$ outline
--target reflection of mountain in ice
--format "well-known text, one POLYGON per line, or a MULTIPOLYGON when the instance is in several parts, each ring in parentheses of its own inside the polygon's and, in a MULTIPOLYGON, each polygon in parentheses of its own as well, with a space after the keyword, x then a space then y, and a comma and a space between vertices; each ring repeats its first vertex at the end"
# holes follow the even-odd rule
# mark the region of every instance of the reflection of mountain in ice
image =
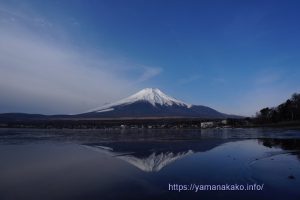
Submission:
POLYGON ((107 154, 113 156, 129 163, 143 171, 148 172, 157 172, 161 170, 161 169, 177 160, 194 153, 192 150, 188 150, 183 152, 179 152, 175 153, 171 152, 153 152, 149 155, 143 156, 138 156, 133 153, 118 152, 114 152, 112 148, 104 146, 100 146, 99 145, 95 146, 86 146, 88 147, 99 152, 107 154))
POLYGON ((193 150, 188 150, 190 151, 177 153, 170 152, 162 153, 158 153, 158 154, 154 152, 149 156, 145 158, 138 158, 132 155, 118 156, 121 159, 131 164, 144 171, 149 172, 155 172, 159 171, 166 166, 177 160, 182 158, 188 155, 193 154, 193 150))
POLYGON ((106 154, 113 157, 124 161, 138 168, 143 171, 148 172, 157 172, 169 165, 185 157, 195 153, 207 151, 216 147, 231 140, 215 139, 205 139, 199 140, 171 140, 165 141, 159 140, 137 141, 111 141, 96 143, 89 143, 84 146, 102 154, 106 154))

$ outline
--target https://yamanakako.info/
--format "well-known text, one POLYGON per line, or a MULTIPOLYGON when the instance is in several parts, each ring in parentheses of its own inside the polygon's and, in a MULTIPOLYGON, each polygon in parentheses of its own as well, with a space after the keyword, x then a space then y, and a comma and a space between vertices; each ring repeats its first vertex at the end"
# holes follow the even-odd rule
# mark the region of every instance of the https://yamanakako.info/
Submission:
POLYGON ((188 191, 192 192, 211 191, 262 191, 264 188, 264 184, 255 184, 257 183, 251 184, 193 184, 195 183, 188 184, 170 184, 169 182, 168 186, 168 190, 170 191, 181 192, 188 191))

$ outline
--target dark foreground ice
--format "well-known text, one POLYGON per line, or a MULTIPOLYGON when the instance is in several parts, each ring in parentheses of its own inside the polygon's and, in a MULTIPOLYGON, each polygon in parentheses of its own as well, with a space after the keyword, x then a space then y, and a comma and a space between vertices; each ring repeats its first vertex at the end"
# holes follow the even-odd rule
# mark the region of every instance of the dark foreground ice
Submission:
POLYGON ((0 134, 0 200, 21 199, 90 199, 198 199, 278 199, 300 200, 300 130, 272 129, 217 129, 197 131, 193 130, 139 130, 111 131, 89 130, 41 130, 1 129, 0 134), (256 184, 263 185, 263 189, 259 191, 202 191, 188 190, 184 191, 170 190, 170 185, 219 185, 232 184, 245 185, 256 184))

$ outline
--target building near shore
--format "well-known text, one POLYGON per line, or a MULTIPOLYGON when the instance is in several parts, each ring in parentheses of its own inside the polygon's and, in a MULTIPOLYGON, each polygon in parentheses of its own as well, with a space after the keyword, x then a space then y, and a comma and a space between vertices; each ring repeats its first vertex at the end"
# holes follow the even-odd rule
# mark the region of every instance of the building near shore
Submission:
POLYGON ((216 123, 214 122, 201 122, 201 128, 211 128, 216 126, 216 123))

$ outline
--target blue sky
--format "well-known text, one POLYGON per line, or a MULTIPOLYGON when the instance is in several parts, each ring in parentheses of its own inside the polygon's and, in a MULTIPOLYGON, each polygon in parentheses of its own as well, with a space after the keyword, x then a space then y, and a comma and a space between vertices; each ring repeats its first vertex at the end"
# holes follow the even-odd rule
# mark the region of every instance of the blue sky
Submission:
POLYGON ((300 1, 232 1, 228 0, 186 1, 149 0, 73 1, 26 1, 6 1, 0 0, 0 7, 0 112, 25 112, 50 114, 59 113, 78 113, 127 96, 145 87, 156 87, 170 95, 190 103, 210 106, 222 112, 245 115, 252 115, 261 108, 267 106, 275 106, 290 97, 293 92, 300 92, 300 1))

